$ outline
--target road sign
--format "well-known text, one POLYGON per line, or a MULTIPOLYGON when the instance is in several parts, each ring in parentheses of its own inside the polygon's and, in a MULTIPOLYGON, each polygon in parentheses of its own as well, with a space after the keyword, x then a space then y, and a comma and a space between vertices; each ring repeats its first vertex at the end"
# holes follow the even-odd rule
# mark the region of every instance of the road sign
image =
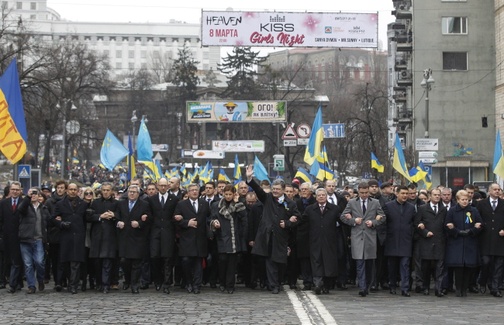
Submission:
POLYGON ((300 145, 307 145, 309 141, 309 139, 305 138, 301 138, 297 139, 297 144, 300 145))
POLYGON ((322 124, 322 126, 324 134, 324 139, 335 138, 345 138, 345 124, 343 123, 334 123, 332 124, 322 124))
POLYGON ((225 156, 223 151, 200 150, 199 150, 197 150, 193 152, 193 158, 202 159, 223 159, 225 156))
POLYGON ((292 147, 297 146, 297 140, 283 140, 284 147, 292 147))
POLYGON ((437 163, 437 159, 435 158, 419 158, 419 162, 421 162, 425 164, 435 164, 437 163))
POLYGON ((311 128, 308 124, 304 123, 301 123, 297 128, 297 134, 299 138, 307 138, 309 137, 311 132, 311 128))
POLYGON ((298 138, 296 133, 294 130, 293 126, 290 123, 285 130, 282 136, 282 139, 285 140, 289 140, 296 139, 298 138))
POLYGON ((415 149, 419 151, 421 150, 430 151, 437 151, 439 148, 438 143, 439 145, 439 142, 437 138, 417 138, 415 144, 415 149))
POLYGON ((279 154, 277 155, 273 155, 274 161, 274 165, 273 170, 278 171, 284 171, 285 169, 285 159, 284 155, 279 154))
POLYGON ((18 178, 21 179, 30 179, 31 175, 31 165, 18 165, 18 178))

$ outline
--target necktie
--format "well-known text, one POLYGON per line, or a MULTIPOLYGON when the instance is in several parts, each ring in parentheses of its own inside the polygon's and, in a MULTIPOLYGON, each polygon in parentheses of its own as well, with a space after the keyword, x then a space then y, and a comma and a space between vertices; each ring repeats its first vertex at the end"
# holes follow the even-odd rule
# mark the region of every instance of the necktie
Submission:
POLYGON ((334 201, 333 197, 328 198, 330 199, 330 203, 335 204, 334 201))
POLYGON ((495 211, 497 203, 497 200, 493 200, 492 203, 492 209, 495 211))
POLYGON ((162 195, 161 198, 161 206, 164 207, 165 201, 164 195, 162 195))
POLYGON ((12 211, 15 212, 16 210, 17 204, 17 200, 15 199, 13 199, 12 207, 12 211))
POLYGON ((196 213, 198 212, 196 201, 194 201, 192 202, 193 206, 193 207, 196 213))
POLYGON ((437 206, 435 205, 434 204, 433 209, 435 214, 437 214, 437 206))
POLYGON ((212 199, 207 199, 209 206, 211 203, 212 199))
POLYGON ((364 216, 366 212, 366 208, 365 201, 362 201, 362 210, 364 216))
POLYGON ((130 201, 129 204, 129 211, 131 211, 134 205, 134 202, 130 201))
POLYGON ((322 214, 324 211, 324 206, 320 206, 320 210, 322 214))

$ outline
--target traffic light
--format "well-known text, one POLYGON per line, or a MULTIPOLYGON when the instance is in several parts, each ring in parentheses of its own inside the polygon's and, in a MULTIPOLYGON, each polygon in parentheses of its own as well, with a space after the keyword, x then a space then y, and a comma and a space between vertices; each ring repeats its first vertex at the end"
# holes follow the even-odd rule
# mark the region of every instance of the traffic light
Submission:
POLYGON ((487 128, 488 126, 488 122, 487 117, 483 116, 485 117, 482 117, 482 126, 483 128, 487 128))

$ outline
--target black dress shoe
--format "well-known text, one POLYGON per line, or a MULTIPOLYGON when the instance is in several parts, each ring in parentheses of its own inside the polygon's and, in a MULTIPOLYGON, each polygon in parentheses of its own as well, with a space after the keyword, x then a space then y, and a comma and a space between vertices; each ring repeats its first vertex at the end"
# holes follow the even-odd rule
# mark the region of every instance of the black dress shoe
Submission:
POLYGON ((499 291, 494 291, 490 293, 495 297, 497 297, 501 298, 502 296, 501 292, 499 291))
POLYGON ((9 293, 15 293, 16 291, 16 289, 11 287, 6 291, 9 293))
POLYGON ((122 289, 124 290, 128 290, 130 288, 130 284, 124 283, 123 284, 122 289))
POLYGON ((422 288, 423 287, 417 286, 415 288, 415 292, 417 293, 421 293, 423 291, 422 288))
POLYGON ((390 288, 389 292, 390 294, 394 294, 395 296, 396 293, 396 289, 394 288, 390 288))
POLYGON ((370 288, 370 292, 377 292, 378 290, 379 289, 375 286, 371 286, 370 288))
POLYGON ((322 293, 325 294, 329 294, 329 288, 323 287, 322 289, 322 293))
POLYGON ((145 290, 149 288, 149 284, 144 284, 140 286, 140 289, 145 290))
POLYGON ((322 288, 320 286, 316 286, 314 290, 315 294, 319 295, 321 294, 322 288))
POLYGON ((168 294, 170 294, 170 291, 168 287, 166 287, 163 289, 163 293, 168 294))
POLYGON ((448 290, 446 289, 442 289, 441 292, 443 295, 444 296, 446 296, 448 294, 448 290))
POLYGON ((161 289, 161 285, 160 284, 156 284, 155 287, 156 291, 160 291, 161 289))
POLYGON ((381 287, 384 291, 385 290, 389 289, 389 287, 388 283, 383 283, 382 285, 381 283, 381 287))
POLYGON ((27 294, 34 294, 36 292, 36 288, 34 287, 30 287, 27 292, 27 294))
POLYGON ((362 297, 366 297, 367 294, 366 291, 359 291, 359 293, 358 294, 362 297))
MULTIPOLYGON (((217 285, 215 284, 210 284, 210 288, 215 289, 213 288, 217 288, 217 285)), ((257 283, 255 283, 255 287, 252 287, 252 283, 250 286, 252 289, 256 289, 255 288, 257 285, 257 283)))
POLYGON ((194 294, 200 294, 200 289, 199 288, 195 288, 193 291, 194 294))
POLYGON ((310 284, 306 284, 308 285, 304 285, 303 289, 301 290, 306 291, 312 290, 312 285, 310 284))
POLYGON ((272 294, 278 294, 279 292, 279 288, 276 287, 272 289, 272 294))
POLYGON ((54 291, 61 292, 62 290, 62 286, 60 285, 56 285, 54 289, 56 290, 54 291))
POLYGON ((40 282, 38 286, 38 290, 40 291, 44 291, 45 287, 45 286, 44 282, 40 282))
POLYGON ((73 287, 70 289, 71 294, 72 293, 73 294, 77 294, 77 288, 73 287))
POLYGON ((105 294, 109 293, 110 289, 108 286, 104 286, 106 287, 103 287, 103 293, 105 294))
POLYGON ((132 294, 139 294, 139 289, 137 288, 138 289, 134 289, 130 290, 132 291, 132 294))
POLYGON ((425 289, 422 291, 424 295, 429 295, 429 289, 425 289))
POLYGON ((479 289, 475 286, 470 286, 468 289, 469 292, 474 293, 479 293, 479 289))
POLYGON ((289 284, 289 288, 293 290, 296 290, 296 285, 295 284, 291 284, 290 286, 289 284))
POLYGON ((410 297, 410 293, 407 291, 403 291, 402 290, 401 295, 405 297, 410 297))
POLYGON ((233 294, 234 293, 234 289, 228 289, 227 292, 229 294, 233 294))
POLYGON ((456 296, 458 297, 462 297, 463 295, 462 296, 462 291, 460 290, 456 290, 456 296))
POLYGON ((442 291, 435 290, 435 296, 440 297, 444 297, 444 295, 442 291))
POLYGON ((479 289, 479 291, 481 294, 485 294, 487 290, 487 289, 486 285, 481 285, 479 289))
POLYGON ((192 293, 193 291, 193 287, 191 285, 187 285, 189 286, 186 286, 186 290, 188 293, 192 293))
POLYGON ((6 285, 4 284, 0 284, 0 289, 5 289, 6 287, 6 285))

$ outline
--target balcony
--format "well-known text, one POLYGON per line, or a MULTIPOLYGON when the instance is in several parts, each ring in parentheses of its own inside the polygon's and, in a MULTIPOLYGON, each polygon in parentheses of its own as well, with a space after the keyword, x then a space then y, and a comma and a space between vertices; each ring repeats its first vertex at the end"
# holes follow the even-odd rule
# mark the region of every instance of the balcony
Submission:
POLYGON ((393 98, 396 103, 405 103, 407 100, 407 88, 405 87, 394 87, 393 89, 394 91, 393 98))
POLYGON ((395 67, 395 71, 400 71, 407 70, 408 64, 407 66, 407 61, 404 59, 396 58, 395 64, 394 69, 395 67))

